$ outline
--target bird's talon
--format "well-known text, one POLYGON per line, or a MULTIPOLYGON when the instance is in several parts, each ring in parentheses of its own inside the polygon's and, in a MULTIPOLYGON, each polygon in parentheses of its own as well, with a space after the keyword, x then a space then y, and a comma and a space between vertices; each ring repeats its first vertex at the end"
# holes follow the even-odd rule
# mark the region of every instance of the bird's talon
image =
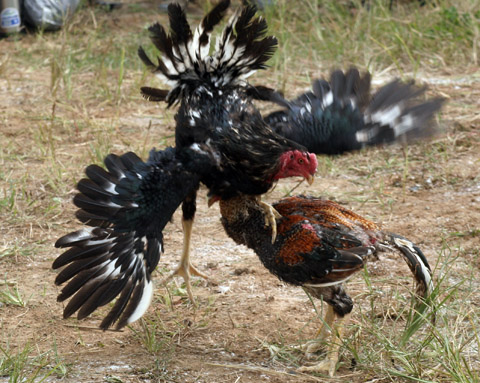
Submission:
POLYGON ((277 235, 277 228, 276 219, 282 218, 282 215, 277 211, 271 205, 266 203, 259 200, 259 203, 260 207, 264 210, 265 216, 265 226, 270 226, 272 231, 272 239, 271 243, 273 244, 275 242, 277 235))
POLYGON ((316 340, 312 340, 305 343, 301 345, 300 349, 304 352, 306 357, 308 359, 312 358, 315 354, 315 353, 324 348, 325 348, 325 342, 321 340, 317 339, 316 340))
POLYGON ((336 368, 337 360, 333 359, 327 357, 327 358, 318 363, 311 366, 303 366, 298 368, 299 373, 300 372, 313 372, 328 373, 329 376, 332 377, 334 376, 336 368))
POLYGON ((201 277, 207 280, 209 279, 207 275, 201 272, 192 265, 193 264, 187 263, 189 264, 180 263, 176 269, 159 283, 166 285, 173 277, 177 275, 183 278, 185 282, 185 285, 188 297, 195 306, 196 304, 192 291, 191 284, 190 280, 192 275, 201 277))
POLYGON ((273 225, 271 225, 272 235, 271 243, 274 244, 277 236, 277 230, 276 223, 273 225))
POLYGON ((207 274, 201 272, 191 264, 189 266, 189 270, 190 274, 196 276, 201 277, 207 280, 210 278, 206 275, 207 274))

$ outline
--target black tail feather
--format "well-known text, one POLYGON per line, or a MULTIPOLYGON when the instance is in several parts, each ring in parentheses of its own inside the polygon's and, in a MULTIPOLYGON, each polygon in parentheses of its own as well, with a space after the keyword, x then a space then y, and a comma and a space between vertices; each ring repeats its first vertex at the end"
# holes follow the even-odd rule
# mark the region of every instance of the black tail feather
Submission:
POLYGON ((167 33, 164 27, 158 23, 152 25, 149 29, 152 42, 162 54, 156 66, 143 49, 139 48, 138 54, 142 61, 170 87, 169 91, 148 87, 142 88, 142 93, 147 100, 154 101, 165 101, 170 106, 198 88, 201 84, 209 88, 219 88, 240 83, 256 70, 266 68, 266 63, 276 50, 277 40, 271 36, 266 36, 267 26, 265 19, 255 16, 256 12, 255 6, 249 5, 242 8, 241 12, 237 12, 225 27, 222 34, 217 40, 214 52, 210 54, 211 35, 215 26, 223 19, 230 4, 229 0, 223 0, 218 3, 204 18, 193 34, 184 11, 177 5, 169 5, 170 33, 167 33))
POLYGON ((339 70, 333 71, 329 82, 322 80, 315 80, 312 85, 313 92, 304 93, 294 100, 288 102, 281 100, 272 92, 269 100, 286 108, 266 116, 265 121, 278 133, 307 147, 309 151, 321 154, 337 154, 347 151, 358 150, 365 146, 372 146, 397 142, 401 140, 412 140, 433 135, 436 131, 435 125, 431 123, 432 116, 441 108, 444 99, 436 98, 425 102, 420 100, 425 91, 425 87, 417 87, 410 83, 405 83, 395 80, 379 89, 372 97, 370 93, 371 75, 367 72, 362 75, 354 67, 345 73, 339 70))
POLYGON ((399 235, 391 233, 387 233, 387 240, 388 244, 400 251, 406 262, 412 272, 417 283, 416 295, 420 297, 426 297, 431 293, 433 289, 432 274, 430 266, 427 259, 419 247, 409 240, 399 235))

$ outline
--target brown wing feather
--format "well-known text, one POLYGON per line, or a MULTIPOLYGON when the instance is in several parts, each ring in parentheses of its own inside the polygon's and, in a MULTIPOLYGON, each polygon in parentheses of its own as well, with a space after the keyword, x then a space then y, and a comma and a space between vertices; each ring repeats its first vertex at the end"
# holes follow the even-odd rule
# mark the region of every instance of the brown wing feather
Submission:
POLYGON ((356 225, 365 230, 379 231, 379 228, 376 224, 368 220, 348 209, 332 201, 315 198, 309 198, 302 196, 285 198, 274 204, 275 209, 282 215, 299 214, 303 215, 306 219, 313 219, 319 221, 324 225, 331 227, 336 224, 340 224, 350 229, 354 229, 356 225))
POLYGON ((296 264, 305 262, 304 255, 310 253, 317 247, 322 246, 322 241, 315 231, 307 228, 307 224, 300 223, 306 219, 304 217, 297 215, 290 215, 283 218, 277 228, 279 237, 283 239, 283 243, 276 256, 277 262, 281 260, 286 264, 291 266, 296 264), (296 230, 291 229, 296 226, 296 230))

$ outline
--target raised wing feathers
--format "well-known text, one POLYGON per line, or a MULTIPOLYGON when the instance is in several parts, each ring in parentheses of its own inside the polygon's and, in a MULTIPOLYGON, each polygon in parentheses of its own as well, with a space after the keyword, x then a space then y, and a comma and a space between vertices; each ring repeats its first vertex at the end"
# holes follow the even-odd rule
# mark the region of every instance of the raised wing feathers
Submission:
POLYGON ((106 170, 96 165, 90 165, 86 171, 88 178, 81 180, 78 185, 79 194, 74 197, 74 204, 81 209, 76 213, 79 220, 89 226, 60 238, 56 243, 56 247, 68 249, 53 262, 53 269, 64 267, 57 276, 55 283, 59 285, 66 283, 58 297, 59 302, 70 299, 64 311, 65 319, 78 311, 77 318, 82 319, 98 308, 117 298, 116 303, 102 322, 100 327, 106 329, 114 324, 119 328, 140 318, 149 306, 153 292, 151 274, 157 265, 163 248, 162 231, 176 209, 189 193, 198 186, 199 176, 187 170, 176 156, 175 149, 169 148, 163 151, 152 151, 148 161, 144 162, 133 153, 128 153, 122 156, 110 155, 105 159, 106 170))
POLYGON ((162 54, 158 60, 158 64, 154 64, 143 49, 139 48, 138 53, 143 62, 166 84, 172 88, 168 91, 147 87, 142 88, 142 94, 150 101, 166 101, 169 106, 183 99, 187 95, 204 86, 209 93, 213 89, 220 89, 226 86, 242 84, 246 78, 257 70, 266 68, 266 63, 276 50, 277 40, 272 36, 266 36, 267 28, 266 21, 260 17, 255 17, 256 9, 253 5, 248 5, 242 8, 241 12, 235 13, 225 27, 220 37, 216 39, 215 50, 210 54, 211 35, 215 26, 223 19, 230 4, 230 0, 222 0, 204 18, 193 34, 184 11, 180 6, 173 4, 169 6, 170 34, 161 24, 156 23, 149 27, 150 36, 153 43, 162 54))

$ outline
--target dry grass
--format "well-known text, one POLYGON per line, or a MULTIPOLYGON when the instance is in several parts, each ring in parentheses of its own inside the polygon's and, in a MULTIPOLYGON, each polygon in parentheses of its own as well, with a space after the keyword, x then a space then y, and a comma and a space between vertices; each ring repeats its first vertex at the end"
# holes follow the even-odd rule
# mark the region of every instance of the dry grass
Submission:
MULTIPOLYGON (((219 287, 197 280, 198 308, 187 303, 183 286, 158 287, 146 318, 123 332, 96 332, 101 312, 84 322, 62 321, 51 263, 58 253, 52 246, 57 237, 77 227, 71 200, 86 165, 101 162, 107 153, 133 151, 144 157, 150 148, 173 144, 173 112, 141 99, 138 90, 143 83, 154 83, 135 55, 139 43, 150 49, 144 26, 166 16, 156 13, 152 4, 132 4, 110 14, 99 8, 79 10, 70 24, 60 32, 24 35, 17 41, 1 40, 0 73, 0 265, 0 381, 22 381, 163 382, 290 382, 325 381, 329 379, 295 373, 295 367, 306 362, 294 346, 313 336, 320 319, 303 291, 281 284, 261 267, 252 252, 234 246, 222 232, 216 209, 207 210, 201 200, 195 233, 195 262, 214 277, 219 287)), ((321 157, 317 183, 307 190, 303 185, 295 191, 334 198, 420 244, 435 268, 436 296, 436 323, 427 322, 403 344, 411 310, 411 279, 405 266, 387 257, 375 263, 348 285, 356 304, 342 352, 338 381, 347 378, 354 382, 480 382, 479 291, 480 180, 478 170, 480 163, 479 115, 480 79, 477 72, 479 40, 478 1, 435 2, 435 6, 396 3, 392 11, 376 2, 369 11, 351 2, 319 2, 306 0, 293 7, 284 0, 265 12, 273 31, 280 39, 280 49, 267 73, 252 78, 252 82, 275 86, 294 96, 308 86, 312 77, 327 73, 330 67, 355 65, 372 70, 378 82, 394 76, 413 76, 430 84, 429 95, 445 95, 449 100, 439 120, 445 131, 432 141, 405 148, 390 147, 333 158, 321 157)), ((183 239, 178 221, 166 228, 166 251, 155 279, 176 263, 183 239)), ((273 200, 288 192, 295 184, 282 182, 270 196, 273 200)), ((199 11, 193 8, 192 17, 198 19, 199 11)))

